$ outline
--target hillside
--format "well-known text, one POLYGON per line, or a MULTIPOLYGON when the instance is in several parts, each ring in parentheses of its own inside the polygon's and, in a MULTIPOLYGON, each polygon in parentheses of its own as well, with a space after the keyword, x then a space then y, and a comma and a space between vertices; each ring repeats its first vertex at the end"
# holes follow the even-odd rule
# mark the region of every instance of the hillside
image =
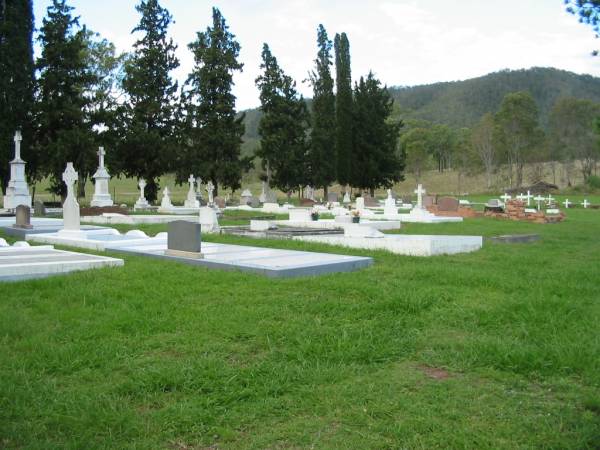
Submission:
MULTIPOLYGON (((549 68, 534 68, 514 71, 507 70, 493 73, 484 76, 463 81, 447 82, 410 87, 391 87, 390 91, 396 102, 396 114, 403 119, 420 119, 438 123, 444 123, 456 127, 469 127, 476 123, 482 115, 488 112, 496 112, 505 94, 523 90, 529 91, 534 97, 540 111, 540 119, 543 126, 547 124, 549 114, 553 104, 560 96, 570 96, 600 102, 600 78, 549 68)), ((260 118, 260 110, 254 109, 246 111, 246 152, 257 143, 258 136, 257 129, 260 118)))

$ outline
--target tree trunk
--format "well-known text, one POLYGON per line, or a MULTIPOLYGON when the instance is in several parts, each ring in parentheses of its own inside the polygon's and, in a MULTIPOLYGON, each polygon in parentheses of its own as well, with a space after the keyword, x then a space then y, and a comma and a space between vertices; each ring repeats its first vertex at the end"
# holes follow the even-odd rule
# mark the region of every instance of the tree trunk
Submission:
POLYGON ((323 188, 324 194, 324 200, 327 201, 328 197, 328 187, 326 184, 323 188))
POLYGON ((375 190, 374 188, 370 188, 369 191, 370 191, 370 195, 373 199, 375 196, 375 190))
POLYGON ((145 188, 145 196, 149 203, 153 203, 157 201, 158 195, 159 186, 158 184, 153 177, 148 177, 147 182, 147 184, 145 188))
POLYGON ((77 185, 77 197, 80 198, 85 198, 85 190, 86 178, 82 176, 80 176, 77 185))

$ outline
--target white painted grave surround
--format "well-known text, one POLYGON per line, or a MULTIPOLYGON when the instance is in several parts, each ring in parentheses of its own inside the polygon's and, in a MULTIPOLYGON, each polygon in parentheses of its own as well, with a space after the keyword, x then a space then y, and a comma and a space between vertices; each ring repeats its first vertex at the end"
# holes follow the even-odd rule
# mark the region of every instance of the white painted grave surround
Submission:
POLYGON ((68 162, 65 170, 62 176, 63 181, 67 187, 67 195, 63 205, 63 229, 58 232, 59 235, 73 237, 82 237, 86 234, 80 228, 80 208, 75 196, 74 185, 78 178, 78 174, 75 170, 72 162, 68 162))
POLYGON ((15 158, 10 162, 11 176, 7 188, 6 195, 4 196, 3 203, 5 209, 16 209, 17 206, 22 205, 30 207, 32 206, 32 202, 25 176, 25 161, 21 160, 20 148, 22 137, 21 132, 17 131, 14 136, 15 152, 15 158))
POLYGON ((140 196, 137 200, 134 206, 134 210, 137 209, 142 209, 140 210, 146 209, 150 206, 146 198, 145 199, 145 195, 144 191, 147 184, 145 180, 143 178, 138 181, 138 186, 140 190, 140 196))
POLYGON ((463 217, 451 217, 445 216, 439 217, 428 211, 423 205, 423 195, 427 192, 420 183, 414 192, 417 194, 417 203, 411 210, 409 214, 399 214, 398 216, 402 222, 423 223, 435 223, 458 222, 463 222, 463 217))
POLYGON ((110 176, 105 166, 104 157, 106 153, 103 147, 99 147, 99 151, 97 153, 99 157, 99 166, 93 177, 95 181, 95 191, 91 203, 90 203, 92 207, 102 207, 113 206, 113 202, 109 190, 109 184, 110 176))
POLYGON ((312 222, 311 212, 311 208, 289 208, 289 222, 312 222))
POLYGON ((188 179, 189 186, 189 190, 184 205, 185 208, 200 208, 200 203, 196 197, 196 193, 194 189, 195 181, 195 177, 191 174, 188 179))

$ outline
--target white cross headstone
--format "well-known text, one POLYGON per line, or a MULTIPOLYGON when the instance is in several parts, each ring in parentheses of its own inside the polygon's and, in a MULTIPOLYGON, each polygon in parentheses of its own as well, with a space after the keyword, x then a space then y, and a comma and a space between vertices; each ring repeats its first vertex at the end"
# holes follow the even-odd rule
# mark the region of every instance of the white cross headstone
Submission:
POLYGON ((591 204, 587 201, 589 200, 585 199, 584 200, 582 203, 583 206, 586 210, 591 204))
POLYGON ((512 196, 506 193, 504 193, 504 195, 500 197, 504 202, 506 204, 508 200, 511 200, 512 198, 512 196))
POLYGON ((534 197, 528 189, 527 194, 527 195, 523 197, 527 200, 527 206, 530 206, 531 202, 531 199, 534 197))
POLYGON ((75 170, 72 162, 68 162, 65 170, 62 175, 62 179, 67 188, 67 195, 63 207, 63 223, 64 221, 63 230, 66 231, 80 231, 80 212, 79 205, 75 196, 74 187, 75 182, 78 180, 78 174, 75 170))
POLYGON ((15 149, 15 160, 21 160, 21 149, 20 144, 21 146, 22 136, 21 131, 17 130, 15 133, 14 137, 15 149))
POLYGON ((569 208, 572 203, 573 202, 571 202, 567 199, 563 202, 563 206, 564 205, 566 209, 570 209, 569 208))
POLYGON ((91 206, 96 207, 101 207, 112 206, 113 202, 110 193, 108 184, 111 177, 105 167, 104 160, 105 153, 104 147, 100 147, 97 153, 99 157, 99 166, 93 177, 95 181, 95 191, 91 202, 91 206))
POLYGON ((533 199, 537 202, 537 209, 540 210, 541 210, 541 201, 542 203, 545 199, 546 198, 538 194, 538 196, 533 199))
POLYGON ((140 190, 140 196, 136 202, 134 206, 134 209, 145 209, 149 207, 144 191, 147 184, 145 180, 141 177, 138 182, 138 186, 140 190))
POLYGON ((422 184, 418 184, 418 186, 414 193, 417 194, 417 204, 416 208, 419 209, 423 209, 423 194, 427 193, 426 192, 426 191, 427 190, 423 189, 422 184))
POLYGON ((196 197, 198 200, 202 200, 202 181, 201 177, 197 177, 196 180, 196 187, 197 185, 196 193, 196 197))
POLYGON ((196 197, 196 194, 194 189, 195 181, 196 181, 195 177, 191 174, 188 179, 189 186, 189 190, 187 195, 187 199, 185 200, 184 205, 187 208, 199 208, 200 206, 199 202, 196 197))
POLYGON ((348 191, 345 191, 343 199, 343 203, 346 204, 352 203, 351 202, 351 200, 350 195, 348 191))
POLYGON ((208 181, 206 188, 208 195, 208 203, 211 207, 212 206, 214 202, 214 198, 213 195, 215 187, 211 180, 208 181))

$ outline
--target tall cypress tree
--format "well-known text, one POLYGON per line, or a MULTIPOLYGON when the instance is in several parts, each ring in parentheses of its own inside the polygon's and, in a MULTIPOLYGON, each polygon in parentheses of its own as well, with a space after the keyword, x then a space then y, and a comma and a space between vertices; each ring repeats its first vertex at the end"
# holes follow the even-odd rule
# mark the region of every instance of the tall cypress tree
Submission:
POLYGON ((0 185, 4 194, 10 177, 9 161, 14 157, 14 148, 13 137, 16 130, 21 129, 23 136, 23 152, 24 158, 28 163, 27 170, 35 169, 35 164, 32 160, 32 116, 34 97, 34 68, 32 42, 33 24, 32 0, 0 0, 0 185))
POLYGON ((323 25, 319 25, 317 40, 319 50, 315 62, 315 69, 310 75, 310 80, 313 87, 313 108, 311 138, 309 156, 310 172, 313 186, 323 188, 327 199, 328 186, 336 179, 336 166, 335 149, 336 143, 335 96, 333 91, 334 83, 331 73, 332 59, 331 54, 332 44, 323 25))
POLYGON ((134 45, 134 51, 130 61, 126 64, 123 87, 129 101, 120 111, 124 127, 121 131, 121 144, 117 147, 119 170, 128 176, 143 177, 147 182, 145 194, 149 201, 156 201, 158 188, 157 178, 168 172, 175 158, 174 126, 175 120, 177 83, 171 79, 170 72, 179 66, 179 62, 175 55, 176 46, 167 35, 167 30, 172 18, 168 10, 162 7, 157 0, 143 0, 135 8, 142 16, 138 25, 132 32, 140 32, 144 34, 134 45))
POLYGON ((362 189, 369 189, 373 195, 374 189, 381 186, 390 187, 396 182, 404 179, 403 174, 405 163, 403 154, 398 151, 398 142, 399 134, 402 123, 388 121, 393 109, 393 101, 386 87, 382 87, 379 81, 370 72, 366 80, 362 77, 355 87, 354 95, 353 162, 352 184, 362 189))
POLYGON ((45 171, 51 178, 51 192, 65 194, 65 189, 62 176, 66 162, 72 161, 81 173, 85 172, 87 155, 93 150, 93 136, 90 123, 86 119, 86 109, 89 103, 84 94, 91 81, 91 75, 86 66, 85 59, 85 29, 74 30, 79 26, 78 18, 71 15, 72 7, 68 6, 65 0, 53 0, 53 4, 49 7, 41 29, 42 54, 36 65, 40 72, 39 85, 38 119, 39 123, 38 134, 41 156, 45 162, 45 171))
POLYGON ((353 123, 352 118, 352 105, 353 107, 350 55, 350 48, 348 39, 345 33, 340 34, 336 34, 334 42, 335 56, 337 93, 336 98, 336 143, 337 177, 338 181, 342 186, 351 183, 352 151, 352 127, 353 123))
POLYGON ((185 94, 186 124, 182 146, 184 153, 182 159, 185 163, 185 173, 179 173, 179 178, 185 180, 191 171, 204 179, 212 181, 215 186, 220 185, 234 189, 240 188, 243 169, 249 168, 249 158, 240 158, 242 138, 245 128, 243 123, 244 115, 236 116, 235 102, 236 98, 232 93, 234 71, 242 71, 243 65, 236 60, 239 56, 240 46, 228 29, 225 19, 217 8, 213 8, 213 25, 197 35, 197 40, 188 45, 194 55, 195 65, 187 83, 191 89, 185 94))
POLYGON ((295 83, 279 66, 277 60, 272 54, 268 45, 264 44, 262 54, 262 64, 263 74, 257 78, 256 83, 260 90, 261 110, 263 114, 259 124, 260 146, 256 153, 262 160, 263 169, 269 168, 272 184, 285 192, 290 192, 310 182, 306 164, 307 160, 307 152, 306 131, 308 126, 309 116, 305 101, 297 92, 295 83))

